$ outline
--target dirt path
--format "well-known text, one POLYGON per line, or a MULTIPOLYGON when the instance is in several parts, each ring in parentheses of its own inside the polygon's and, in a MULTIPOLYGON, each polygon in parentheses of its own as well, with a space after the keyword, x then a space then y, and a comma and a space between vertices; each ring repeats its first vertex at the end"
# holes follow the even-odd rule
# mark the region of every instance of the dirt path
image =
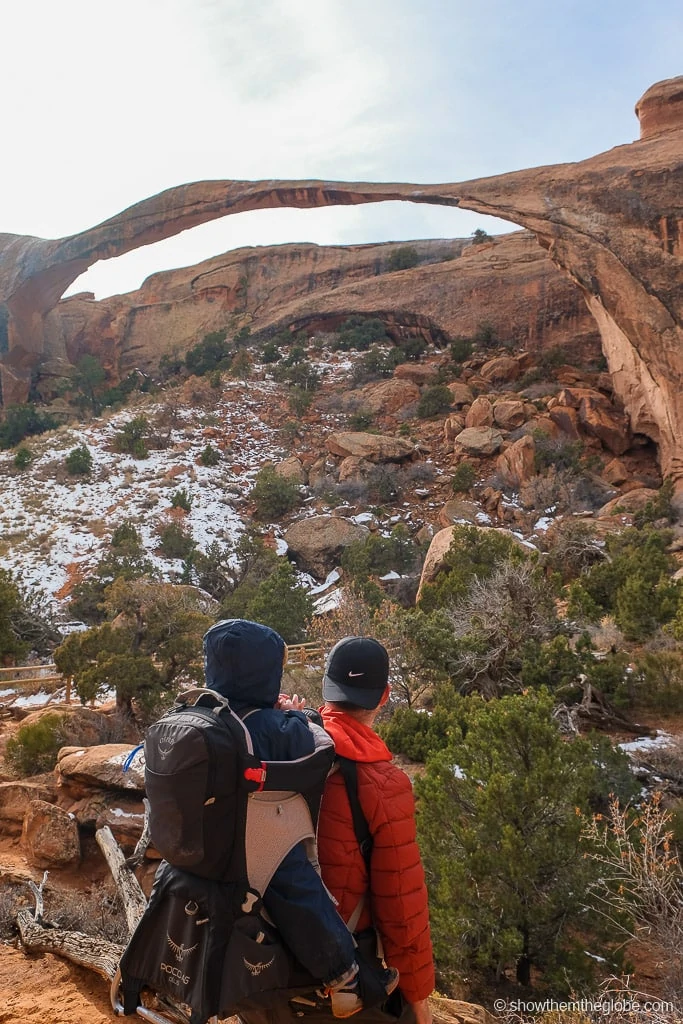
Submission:
POLYGON ((115 1019, 109 1003, 107 985, 104 979, 90 971, 78 967, 50 954, 31 955, 4 944, 0 949, 0 1024, 85 1024, 110 1024, 115 1019))

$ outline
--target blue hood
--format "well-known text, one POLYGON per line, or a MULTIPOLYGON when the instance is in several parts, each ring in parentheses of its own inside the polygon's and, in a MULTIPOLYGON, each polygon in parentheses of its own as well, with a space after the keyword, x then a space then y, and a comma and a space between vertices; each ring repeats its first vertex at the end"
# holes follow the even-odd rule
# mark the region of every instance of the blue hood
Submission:
POLYGON ((281 636, 269 627, 243 619, 230 619, 218 622, 208 630, 203 639, 205 676, 206 686, 227 697, 236 710, 246 707, 272 708, 278 698, 282 676, 285 644, 281 636))

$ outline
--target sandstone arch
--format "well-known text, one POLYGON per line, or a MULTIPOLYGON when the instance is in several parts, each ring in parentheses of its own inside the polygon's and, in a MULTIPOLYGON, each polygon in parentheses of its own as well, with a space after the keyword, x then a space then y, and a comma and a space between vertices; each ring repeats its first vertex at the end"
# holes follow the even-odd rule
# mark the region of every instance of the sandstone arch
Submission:
POLYGON ((630 416, 633 429, 651 437, 659 445, 662 470, 683 488, 683 120, 683 76, 652 86, 635 107, 641 122, 641 139, 578 163, 551 165, 462 183, 434 185, 355 183, 324 181, 200 182, 173 188, 137 204, 90 230, 59 240, 0 234, 0 375, 5 403, 24 399, 32 369, 41 361, 46 326, 62 293, 92 262, 117 256, 209 220, 242 211, 283 206, 302 208, 331 205, 351 205, 392 200, 458 206, 511 221, 531 230, 556 264, 576 282, 597 322, 614 385, 630 416))

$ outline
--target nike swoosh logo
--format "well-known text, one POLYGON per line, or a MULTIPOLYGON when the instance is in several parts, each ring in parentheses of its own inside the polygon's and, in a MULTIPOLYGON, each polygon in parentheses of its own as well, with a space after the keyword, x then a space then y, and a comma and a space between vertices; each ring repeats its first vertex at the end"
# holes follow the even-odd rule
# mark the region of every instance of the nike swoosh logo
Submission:
POLYGON ((365 672, 349 672, 348 675, 349 678, 363 676, 365 672))

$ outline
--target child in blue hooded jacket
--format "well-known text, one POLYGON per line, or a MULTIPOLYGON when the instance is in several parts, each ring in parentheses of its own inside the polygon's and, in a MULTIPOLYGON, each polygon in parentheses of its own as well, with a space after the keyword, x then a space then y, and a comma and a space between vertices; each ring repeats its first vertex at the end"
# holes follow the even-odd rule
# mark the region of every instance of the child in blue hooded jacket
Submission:
MULTIPOLYGON (((313 752, 315 743, 307 718, 300 710, 280 710, 280 687, 286 651, 284 640, 268 627, 244 619, 233 619, 218 622, 204 635, 204 658, 206 685, 229 699, 231 707, 238 714, 249 711, 243 720, 251 736, 255 756, 264 761, 296 760, 313 752)), ((309 860, 303 843, 298 843, 281 862, 263 896, 263 904, 283 938, 301 964, 330 991, 333 1015, 337 1017, 349 1017, 363 1008, 356 977, 358 970, 354 940, 338 913, 320 877, 309 860)), ((395 986, 391 977, 386 991, 395 986)))

